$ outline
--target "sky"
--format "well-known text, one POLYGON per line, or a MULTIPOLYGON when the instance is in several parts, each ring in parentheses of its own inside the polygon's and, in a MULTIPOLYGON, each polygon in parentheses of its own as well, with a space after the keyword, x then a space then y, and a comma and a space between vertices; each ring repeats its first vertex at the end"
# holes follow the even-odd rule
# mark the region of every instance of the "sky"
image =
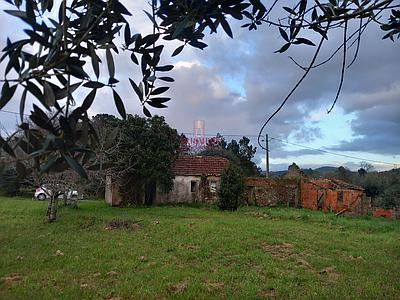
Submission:
MULTIPOLYGON (((270 169, 274 171, 286 169, 293 161, 303 168, 316 168, 322 166, 343 166, 356 171, 363 160, 368 160, 378 171, 400 167, 400 75, 400 41, 381 40, 383 33, 376 24, 371 24, 364 32, 357 60, 346 72, 342 91, 335 107, 331 113, 327 114, 336 93, 339 83, 342 60, 340 54, 325 65, 313 70, 279 113, 267 126, 263 133, 269 135, 270 169)), ((166 95, 172 98, 166 109, 151 109, 153 114, 163 115, 171 126, 188 135, 193 132, 194 120, 204 120, 206 135, 223 134, 227 140, 248 136, 253 144, 257 144, 256 137, 263 123, 279 105, 304 72, 289 59, 289 55, 305 66, 310 60, 315 48, 308 46, 293 47, 283 54, 273 53, 284 44, 277 29, 265 26, 251 32, 240 27, 243 22, 231 20, 234 36, 233 40, 221 32, 206 37, 207 48, 202 50, 186 47, 182 54, 174 58, 170 56, 179 43, 167 43, 163 62, 176 65, 171 74, 175 81, 166 95)), ((143 115, 139 102, 129 84, 128 78, 139 79, 140 71, 130 60, 126 53, 116 57, 116 76, 121 82, 116 88, 125 102, 127 113, 143 115)), ((4 48, 7 36, 13 40, 24 37, 23 24, 2 11, 11 7, 3 0, 0 4, 0 48, 4 48)), ((147 1, 126 1, 122 1, 135 16, 130 19, 132 32, 150 33, 151 25, 143 11, 148 8, 147 1)), ((90 111, 91 115, 102 113, 118 114, 109 90, 102 89, 90 111)), ((324 60, 334 51, 342 39, 341 32, 330 32, 328 41, 323 47, 318 61, 324 60)), ((9 132, 14 128, 18 117, 12 113, 0 112, 0 130, 9 132)), ((265 151, 259 148, 253 160, 265 170, 265 151)), ((17 96, 3 110, 18 112, 19 100, 17 96)), ((275 17, 284 16, 284 11, 279 6, 274 12, 275 17)), ((79 103, 87 91, 77 91, 76 98, 79 103)), ((0 78, 3 78, 5 63, 0 65, 0 78)), ((348 50, 350 61, 354 52, 354 47, 348 50)), ((102 74, 107 75, 106 65, 101 67, 102 74)), ((282 1, 281 7, 285 5, 291 1, 282 1)), ((308 37, 316 41, 314 35, 308 37)))

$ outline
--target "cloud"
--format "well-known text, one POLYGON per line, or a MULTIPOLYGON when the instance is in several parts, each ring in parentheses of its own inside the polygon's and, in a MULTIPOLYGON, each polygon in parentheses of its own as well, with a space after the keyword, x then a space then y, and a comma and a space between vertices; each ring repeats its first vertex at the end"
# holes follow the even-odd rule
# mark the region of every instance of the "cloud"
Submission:
POLYGON ((303 127, 294 133, 294 137, 297 141, 302 142, 308 143, 312 141, 317 139, 322 138, 322 132, 320 128, 318 127, 307 127, 305 126, 303 127))
MULTIPOLYGON (((380 39, 382 32, 378 26, 372 25, 364 34, 357 60, 346 72, 344 86, 334 112, 343 110, 343 114, 355 114, 356 119, 352 121, 353 140, 342 142, 332 149, 339 151, 355 151, 399 155, 400 143, 398 137, 400 122, 399 104, 400 96, 400 80, 397 73, 400 68, 398 56, 400 52, 400 44, 380 39)), ((239 33, 238 49, 244 49, 239 54, 225 55, 233 46, 233 42, 214 40, 209 47, 218 47, 218 51, 210 51, 208 60, 214 63, 221 73, 245 74, 243 85, 245 87, 247 110, 252 117, 252 121, 261 124, 281 102, 299 78, 302 72, 288 60, 286 55, 271 54, 273 50, 278 48, 282 41, 274 37, 273 33, 260 30, 256 33, 239 33)), ((287 136, 291 133, 298 142, 308 142, 314 139, 325 139, 317 127, 319 121, 323 118, 331 104, 338 87, 341 64, 341 59, 339 55, 324 66, 313 70, 277 116, 265 130, 276 136, 287 136), (305 124, 311 121, 315 124, 314 131, 310 131, 305 124)), ((304 64, 309 60, 311 47, 298 47, 290 50, 289 55, 293 55, 298 61, 304 64)), ((321 55, 321 59, 329 56, 334 49, 334 42, 340 41, 340 36, 334 32, 321 55)), ((351 49, 348 61, 352 59, 353 49, 351 49)))
POLYGON ((350 141, 345 141, 334 147, 330 148, 334 150, 353 151, 359 151, 391 155, 400 155, 400 139, 398 138, 400 130, 400 109, 399 105, 381 105, 383 106, 372 107, 358 112, 358 118, 352 121, 351 126, 357 137, 350 141))

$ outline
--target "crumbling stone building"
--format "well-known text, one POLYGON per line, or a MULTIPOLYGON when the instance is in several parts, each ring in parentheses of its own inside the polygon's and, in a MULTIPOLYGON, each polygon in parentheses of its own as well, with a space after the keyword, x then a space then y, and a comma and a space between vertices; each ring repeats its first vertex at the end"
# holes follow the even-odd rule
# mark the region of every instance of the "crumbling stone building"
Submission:
POLYGON ((317 210, 321 210, 325 212, 345 213, 350 213, 356 215, 366 215, 371 206, 371 202, 370 198, 366 196, 363 188, 355 185, 350 184, 340 180, 334 179, 313 179, 303 178, 300 182, 300 201, 301 207, 317 210))
POLYGON ((330 179, 313 179, 302 177, 294 178, 271 178, 251 177, 246 179, 246 203, 264 206, 271 206, 282 205, 306 208, 316 210, 321 210, 325 212, 346 213, 350 213, 356 215, 366 215, 370 206, 370 198, 366 197, 363 188, 338 180, 330 179))
POLYGON ((159 192, 156 198, 156 203, 194 203, 198 202, 203 203, 214 203, 217 199, 217 190, 220 184, 220 177, 223 170, 229 166, 229 160, 219 157, 202 156, 182 155, 174 162, 172 170, 174 175, 173 186, 172 191, 166 194, 159 192))
MULTIPOLYGON (((174 175, 172 190, 168 193, 162 192, 156 184, 155 192, 148 195, 146 190, 142 193, 143 201, 140 203, 145 203, 145 199, 152 198, 149 202, 153 204, 172 203, 213 203, 217 201, 217 190, 220 184, 220 178, 222 171, 229 166, 229 160, 219 157, 184 155, 180 155, 173 164, 172 171, 174 175)), ((107 180, 105 197, 107 203, 113 206, 119 206, 122 202, 118 184, 112 181, 111 177, 108 177, 107 180)))

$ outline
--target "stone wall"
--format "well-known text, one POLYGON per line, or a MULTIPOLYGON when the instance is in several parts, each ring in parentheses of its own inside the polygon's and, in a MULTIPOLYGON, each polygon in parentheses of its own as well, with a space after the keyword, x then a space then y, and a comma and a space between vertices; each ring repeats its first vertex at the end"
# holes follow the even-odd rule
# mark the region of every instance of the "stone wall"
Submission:
POLYGON ((210 189, 209 182, 214 180, 219 187, 220 177, 212 176, 176 176, 173 181, 173 190, 166 194, 159 190, 157 190, 157 194, 155 204, 166 203, 209 203, 211 204, 217 202, 217 192, 210 189), (192 191, 192 182, 196 182, 196 187, 194 191, 192 191))
POLYGON ((270 206, 283 205, 300 207, 327 212, 345 213, 357 215, 366 215, 370 206, 370 199, 366 197, 362 190, 348 189, 340 189, 329 180, 304 179, 274 179, 258 177, 251 177, 246 179, 246 202, 250 205, 270 206))
POLYGON ((296 179, 274 179, 259 177, 247 177, 246 180, 246 190, 245 197, 246 201, 249 205, 272 206, 279 205, 298 206, 299 192, 299 181, 296 179))
POLYGON ((400 208, 388 209, 378 207, 374 207, 372 210, 373 215, 374 217, 378 217, 393 218, 400 219, 400 208))
POLYGON ((320 181, 316 182, 315 180, 311 181, 307 180, 301 180, 300 187, 301 191, 300 194, 300 203, 301 207, 316 210, 323 207, 318 207, 318 199, 323 196, 329 199, 336 196, 332 192, 334 191, 328 191, 330 184, 328 180, 324 181, 320 181))
POLYGON ((370 199, 364 195, 363 190, 348 189, 340 188, 332 184, 332 182, 328 180, 302 179, 300 185, 300 205, 304 208, 316 210, 322 210, 325 212, 347 213, 357 215, 366 215, 370 206, 370 199))
POLYGON ((156 204, 165 203, 191 203, 198 202, 199 198, 199 194, 197 190, 197 192, 191 192, 191 182, 193 181, 197 183, 197 187, 201 186, 200 185, 201 177, 199 176, 176 176, 173 181, 173 189, 167 194, 162 192, 161 190, 157 189, 156 204))

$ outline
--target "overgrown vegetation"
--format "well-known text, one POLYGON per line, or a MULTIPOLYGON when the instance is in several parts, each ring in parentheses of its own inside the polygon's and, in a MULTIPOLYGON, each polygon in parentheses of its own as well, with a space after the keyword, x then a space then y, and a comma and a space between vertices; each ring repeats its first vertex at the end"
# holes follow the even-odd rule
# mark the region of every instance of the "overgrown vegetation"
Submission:
POLYGON ((19 190, 20 183, 18 179, 18 175, 16 169, 8 166, 0 166, 0 195, 7 196, 15 196, 18 194, 19 190))
POLYGON ((4 300, 13 299, 138 299, 176 298, 185 299, 259 299, 271 297, 284 299, 400 299, 400 272, 398 266, 400 258, 400 221, 379 218, 362 218, 340 217, 315 211, 290 208, 269 208, 241 207, 237 212, 225 213, 207 206, 192 207, 170 206, 143 208, 108 208, 104 202, 82 201, 79 211, 63 207, 58 213, 63 216, 50 226, 42 222, 46 203, 19 199, 0 198, 0 298, 4 300), (125 229, 119 225, 138 222, 141 226, 125 229), (118 229, 106 230, 109 224, 118 225, 118 229))
POLYGON ((219 209, 233 211, 237 210, 239 206, 243 203, 243 195, 245 188, 245 183, 244 178, 240 170, 235 165, 231 165, 222 172, 220 186, 218 190, 218 205, 219 209))
POLYGON ((200 152, 200 155, 211 156, 216 156, 225 158, 229 160, 231 164, 235 165, 240 169, 244 176, 260 176, 261 170, 252 160, 257 150, 257 147, 255 147, 250 143, 250 139, 244 136, 237 142, 234 138, 228 143, 223 136, 218 133, 216 139, 217 143, 216 144, 208 145, 209 147, 200 152))
MULTIPOLYGON (((94 126, 99 133, 99 141, 95 149, 97 155, 96 160, 96 169, 101 172, 93 173, 93 179, 102 176, 106 174, 111 176, 113 181, 120 185, 120 191, 124 205, 133 205, 152 204, 152 198, 150 194, 154 193, 157 187, 161 190, 167 192, 171 190, 173 185, 172 165, 178 153, 180 142, 179 136, 176 130, 170 127, 165 121, 164 117, 154 116, 150 118, 128 115, 126 120, 121 120, 113 116, 104 114, 95 116, 93 120, 94 126)), ((104 185, 104 181, 100 183, 104 185)))
POLYGON ((373 205, 386 208, 400 207, 400 169, 395 169, 383 172, 377 172, 370 168, 360 168, 357 172, 353 172, 340 166, 336 172, 325 175, 328 177, 334 177, 360 186, 364 188, 367 196, 372 197, 373 205))

